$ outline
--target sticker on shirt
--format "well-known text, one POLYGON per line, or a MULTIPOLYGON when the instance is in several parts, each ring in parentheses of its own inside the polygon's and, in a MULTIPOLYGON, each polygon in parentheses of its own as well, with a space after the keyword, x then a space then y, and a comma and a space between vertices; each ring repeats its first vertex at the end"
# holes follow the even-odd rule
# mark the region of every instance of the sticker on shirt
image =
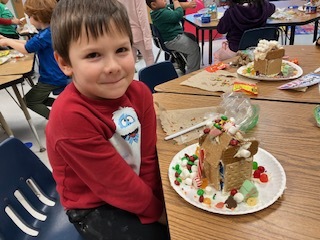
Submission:
POLYGON ((117 151, 125 160, 137 174, 139 174, 141 159, 140 147, 141 143, 141 126, 137 115, 134 109, 130 107, 121 107, 114 112, 112 118, 115 124, 116 128, 115 133, 110 140, 110 141, 117 151))

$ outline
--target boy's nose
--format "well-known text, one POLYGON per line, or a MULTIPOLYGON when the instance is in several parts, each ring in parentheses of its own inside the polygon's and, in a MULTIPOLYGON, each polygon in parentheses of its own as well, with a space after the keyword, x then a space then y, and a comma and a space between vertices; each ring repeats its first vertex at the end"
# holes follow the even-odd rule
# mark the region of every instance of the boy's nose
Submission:
POLYGON ((111 73, 119 71, 121 66, 120 65, 114 58, 110 57, 104 64, 105 64, 104 69, 106 72, 111 73))

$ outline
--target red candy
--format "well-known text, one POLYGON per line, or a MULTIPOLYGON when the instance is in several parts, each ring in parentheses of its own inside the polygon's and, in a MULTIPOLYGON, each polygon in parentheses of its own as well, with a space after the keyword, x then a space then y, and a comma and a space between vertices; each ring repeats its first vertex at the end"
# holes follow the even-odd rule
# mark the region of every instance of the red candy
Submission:
POLYGON ((264 183, 268 182, 268 175, 263 173, 260 175, 260 181, 264 183))
POLYGON ((204 134, 208 134, 210 132, 210 128, 206 128, 203 130, 204 134))
POLYGON ((230 195, 234 196, 238 191, 236 190, 238 189, 232 189, 230 193, 230 195))
POLYGON ((258 171, 259 169, 261 173, 265 172, 265 168, 263 166, 259 166, 258 169, 258 171))
POLYGON ((181 183, 177 180, 174 181, 175 185, 179 186, 180 184, 181 183))
POLYGON ((230 142, 230 145, 233 146, 237 146, 239 142, 238 140, 234 139, 233 138, 230 142))
POLYGON ((256 178, 260 178, 261 172, 260 170, 255 170, 253 174, 253 177, 256 178))
POLYGON ((190 161, 194 162, 195 160, 194 156, 191 155, 189 158, 190 161))

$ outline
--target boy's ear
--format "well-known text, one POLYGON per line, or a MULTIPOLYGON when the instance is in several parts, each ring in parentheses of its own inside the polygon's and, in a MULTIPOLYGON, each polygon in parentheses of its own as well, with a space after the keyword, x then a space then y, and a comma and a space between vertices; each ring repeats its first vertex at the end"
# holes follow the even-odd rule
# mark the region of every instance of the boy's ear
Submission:
POLYGON ((72 68, 59 54, 55 51, 54 54, 55 59, 59 66, 61 70, 64 74, 68 76, 72 76, 73 73, 72 68))
POLYGON ((156 2, 151 2, 150 6, 151 4, 151 8, 153 11, 156 7, 156 2))

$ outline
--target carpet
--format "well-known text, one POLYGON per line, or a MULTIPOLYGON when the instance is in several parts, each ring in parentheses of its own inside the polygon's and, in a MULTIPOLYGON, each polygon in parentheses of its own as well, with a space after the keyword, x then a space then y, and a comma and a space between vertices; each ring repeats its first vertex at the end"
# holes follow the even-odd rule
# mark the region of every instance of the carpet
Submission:
MULTIPOLYGON (((313 34, 314 30, 314 24, 312 23, 309 24, 300 26, 296 26, 295 34, 298 35, 300 35, 313 34)), ((318 34, 320 34, 320 29, 318 29, 318 34)))

